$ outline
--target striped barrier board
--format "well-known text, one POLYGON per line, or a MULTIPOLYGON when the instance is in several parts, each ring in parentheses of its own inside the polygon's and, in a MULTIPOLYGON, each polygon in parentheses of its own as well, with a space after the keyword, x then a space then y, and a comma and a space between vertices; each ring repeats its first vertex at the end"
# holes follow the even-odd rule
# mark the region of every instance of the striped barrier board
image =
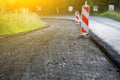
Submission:
POLYGON ((79 16, 79 11, 75 11, 75 23, 78 24, 79 24, 80 14, 79 16))
POLYGON ((88 34, 89 32, 89 26, 88 28, 89 24, 89 18, 90 8, 87 4, 87 0, 85 3, 86 4, 82 6, 82 10, 81 19, 81 33, 84 34, 88 34))

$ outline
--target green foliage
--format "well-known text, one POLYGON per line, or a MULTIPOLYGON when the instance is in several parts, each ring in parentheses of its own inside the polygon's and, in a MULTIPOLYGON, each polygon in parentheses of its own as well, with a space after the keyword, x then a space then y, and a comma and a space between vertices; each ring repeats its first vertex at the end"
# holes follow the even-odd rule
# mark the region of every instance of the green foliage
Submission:
POLYGON ((68 8, 68 6, 73 6, 74 7, 73 12, 69 12, 72 13, 73 13, 77 10, 81 11, 81 8, 85 1, 86 0, 0 0, 0 8, 2 6, 3 7, 8 11, 14 11, 15 9, 19 9, 25 7, 25 8, 29 8, 31 11, 36 12, 36 8, 37 6, 41 6, 41 10, 39 13, 37 10, 38 13, 43 14, 56 14, 56 9, 58 6, 60 14, 64 14, 69 13, 68 8))
POLYGON ((102 13, 101 16, 103 16, 114 19, 120 21, 120 13, 116 12, 112 12, 108 11, 109 12, 102 13))
POLYGON ((120 13, 112 11, 107 11, 107 12, 99 14, 98 13, 96 14, 93 15, 100 16, 110 18, 115 20, 120 21, 120 13))
POLYGON ((17 33, 22 32, 29 30, 40 28, 43 26, 43 22, 40 20, 38 15, 34 13, 24 12, 19 12, 19 14, 16 10, 16 12, 8 12, 10 13, 4 12, 0 12, 0 35, 7 34, 17 33))
POLYGON ((9 11, 13 11, 15 9, 19 9, 23 7, 29 8, 30 10, 35 12, 36 11, 36 7, 39 6, 43 7, 42 8, 42 10, 38 13, 49 14, 56 14, 56 7, 60 7, 59 8, 61 14, 64 13, 69 13, 68 10, 68 6, 72 6, 74 7, 73 12, 73 13, 77 10, 81 11, 81 8, 85 1, 88 1, 88 5, 90 5, 91 11, 91 13, 93 9, 91 8, 94 6, 98 6, 98 10, 99 12, 103 12, 108 11, 108 5, 112 4, 115 5, 115 10, 120 12, 120 0, 0 0, 0 8, 4 6, 4 8, 8 10, 9 11))

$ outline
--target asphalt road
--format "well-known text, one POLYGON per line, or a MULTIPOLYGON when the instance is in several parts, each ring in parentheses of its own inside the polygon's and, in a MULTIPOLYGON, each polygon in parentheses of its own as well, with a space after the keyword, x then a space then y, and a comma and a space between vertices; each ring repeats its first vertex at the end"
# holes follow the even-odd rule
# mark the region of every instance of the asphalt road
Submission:
POLYGON ((0 80, 120 80, 120 69, 119 69, 106 57, 104 53, 100 51, 100 50, 89 38, 87 39, 81 38, 79 37, 80 33, 80 26, 75 25, 73 21, 62 20, 48 19, 44 19, 44 21, 51 25, 50 26, 50 27, 33 32, 24 35, 5 38, 1 38, 0 41, 0 80))

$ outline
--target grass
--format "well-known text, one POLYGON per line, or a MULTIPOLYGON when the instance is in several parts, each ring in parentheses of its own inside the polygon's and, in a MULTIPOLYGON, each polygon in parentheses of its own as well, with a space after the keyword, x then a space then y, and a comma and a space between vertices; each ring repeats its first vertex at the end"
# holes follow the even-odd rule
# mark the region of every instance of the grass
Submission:
POLYGON ((110 18, 115 20, 120 21, 120 13, 113 11, 108 11, 104 13, 97 13, 93 15, 98 16, 100 16, 110 18))
POLYGON ((10 13, 4 12, 0 12, 0 35, 11 34, 19 33, 20 32, 24 32, 30 30, 37 29, 38 28, 42 28, 44 24, 41 20, 40 21, 39 15, 35 14, 36 13, 26 12, 21 12, 15 11, 17 12, 8 12, 10 13))

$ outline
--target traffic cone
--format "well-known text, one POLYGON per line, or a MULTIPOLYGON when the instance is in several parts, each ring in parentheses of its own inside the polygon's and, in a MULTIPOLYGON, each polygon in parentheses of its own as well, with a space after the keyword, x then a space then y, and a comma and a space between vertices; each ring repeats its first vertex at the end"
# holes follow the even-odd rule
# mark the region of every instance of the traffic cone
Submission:
POLYGON ((75 23, 78 24, 79 24, 80 14, 79 16, 79 11, 75 11, 75 23))
POLYGON ((89 33, 89 26, 88 28, 89 24, 89 18, 90 8, 87 4, 87 0, 85 3, 86 4, 82 6, 82 10, 81 19, 81 32, 84 36, 85 35, 89 33))

